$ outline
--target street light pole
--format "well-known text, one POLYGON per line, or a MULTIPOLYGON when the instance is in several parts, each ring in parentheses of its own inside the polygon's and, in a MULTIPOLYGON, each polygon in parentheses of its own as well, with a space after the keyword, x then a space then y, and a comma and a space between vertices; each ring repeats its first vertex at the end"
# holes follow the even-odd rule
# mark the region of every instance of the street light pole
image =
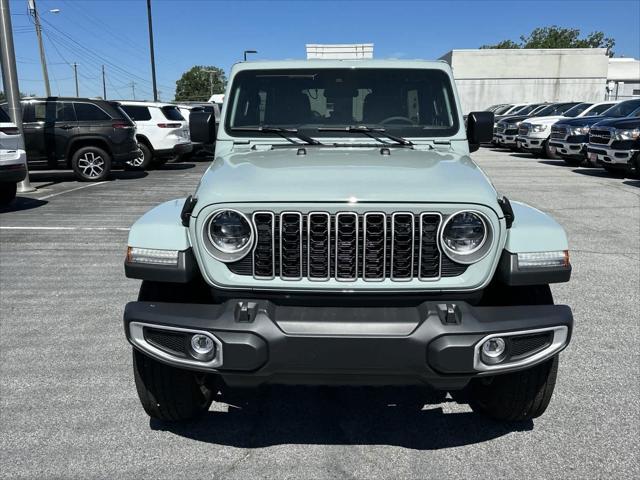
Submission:
POLYGON ((151 4, 151 0, 147 0, 148 27, 149 33, 150 52, 151 62, 152 77, 153 89, 153 93, 154 101, 157 102, 158 100, 158 96, 156 80, 155 58, 154 51, 153 32, 152 23, 151 4))
POLYGON ((102 76, 103 94, 103 99, 106 100, 107 98, 106 88, 105 73, 105 68, 103 64, 102 66, 102 76))
POLYGON ((35 0, 28 0, 28 5, 30 13, 33 15, 36 33, 38 41, 40 56, 41 66, 43 74, 45 89, 46 96, 50 98, 51 94, 48 72, 46 61, 45 52, 42 38, 42 34, 39 16, 37 9, 35 0))
MULTIPOLYGON (((4 88, 7 99, 7 103, 10 117, 19 129, 18 148, 24 151, 24 137, 22 121, 22 113, 14 47, 9 0, 0 0, 0 63, 4 88)), ((25 179, 17 185, 17 191, 21 193, 36 191, 29 182, 28 169, 25 179)))

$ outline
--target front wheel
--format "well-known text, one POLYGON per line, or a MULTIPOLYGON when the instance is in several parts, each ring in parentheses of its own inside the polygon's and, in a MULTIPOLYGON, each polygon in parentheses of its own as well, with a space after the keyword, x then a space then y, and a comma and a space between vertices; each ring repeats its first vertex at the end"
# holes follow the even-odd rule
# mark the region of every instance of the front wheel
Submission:
POLYGON ((186 421, 197 417, 208 410, 213 400, 214 391, 209 384, 207 375, 177 368, 161 363, 135 350, 133 350, 133 359, 134 378, 138 395, 143 408, 150 417, 165 421, 186 421))
POLYGON ((498 420, 509 421, 522 421, 534 419, 543 414, 549 405, 555 386, 559 360, 557 355, 550 360, 529 369, 512 373, 483 378, 474 379, 470 385, 469 398, 469 403, 473 411, 498 420))
POLYGON ((87 146, 79 149, 74 153, 71 159, 71 166, 76 175, 83 181, 102 181, 106 179, 111 170, 111 157, 107 152, 100 148, 93 146, 87 146))
POLYGON ((583 162, 581 159, 573 157, 562 157, 562 158, 566 164, 570 166, 577 167, 581 166, 583 162))
POLYGON ((17 184, 14 182, 2 182, 0 185, 0 206, 7 206, 15 199, 17 190, 17 184))

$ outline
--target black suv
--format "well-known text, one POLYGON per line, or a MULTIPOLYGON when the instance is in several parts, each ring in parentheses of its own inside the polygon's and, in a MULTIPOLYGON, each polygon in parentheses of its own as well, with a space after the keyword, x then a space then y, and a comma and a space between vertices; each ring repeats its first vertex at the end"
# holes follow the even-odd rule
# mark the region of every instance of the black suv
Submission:
POLYGON ((86 181, 102 181, 110 174, 112 166, 124 165, 138 156, 139 150, 135 137, 135 124, 116 102, 83 98, 48 97, 50 98, 31 98, 22 100, 23 112, 23 126, 28 163, 29 168, 71 168, 80 179, 86 181))

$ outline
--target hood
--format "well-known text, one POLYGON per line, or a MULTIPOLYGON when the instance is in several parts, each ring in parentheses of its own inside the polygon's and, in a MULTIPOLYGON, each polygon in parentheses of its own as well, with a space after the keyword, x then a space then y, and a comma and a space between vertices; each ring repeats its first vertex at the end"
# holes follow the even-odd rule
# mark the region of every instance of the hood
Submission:
POLYGON ((596 127, 611 127, 619 129, 633 129, 640 128, 640 118, 634 117, 631 118, 625 117, 621 118, 606 118, 597 123, 596 127))
POLYGON ((297 155, 297 148, 280 148, 263 151, 249 150, 231 153, 217 157, 202 178, 196 193, 199 208, 211 203, 299 202, 343 202, 418 203, 423 202, 470 203, 487 205, 499 212, 496 191, 484 173, 468 156, 446 152, 401 148, 390 148, 390 155, 381 156, 381 149, 372 147, 339 148, 307 147, 305 155, 297 155))
POLYGON ((590 126, 594 124, 602 121, 608 119, 608 117, 598 116, 587 116, 583 117, 571 118, 566 118, 557 123, 559 124, 573 126, 590 126))
POLYGON ((557 121, 566 117, 561 116, 557 115, 559 116, 549 116, 535 117, 531 117, 529 118, 527 123, 536 124, 552 124, 557 122, 557 121))
POLYGON ((503 124, 518 122, 522 121, 531 117, 528 115, 517 115, 515 116, 510 116, 502 118, 499 122, 500 123, 505 123, 503 124))

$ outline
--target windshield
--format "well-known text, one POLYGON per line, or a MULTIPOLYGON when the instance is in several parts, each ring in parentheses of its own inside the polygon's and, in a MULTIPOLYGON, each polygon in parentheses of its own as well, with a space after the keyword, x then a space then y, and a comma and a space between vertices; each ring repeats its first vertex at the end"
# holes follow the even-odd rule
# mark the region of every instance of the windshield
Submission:
POLYGON ((533 112, 534 111, 541 105, 538 104, 533 104, 525 106, 523 109, 522 109, 518 111, 518 114, 521 115, 526 115, 533 112))
POLYGON ((229 110, 225 126, 227 133, 237 136, 252 136, 248 130, 240 133, 239 129, 250 127, 295 128, 316 136, 346 136, 349 132, 321 131, 326 127, 368 126, 385 128, 387 132, 405 137, 442 137, 455 135, 459 130, 458 114, 449 77, 445 72, 435 69, 342 69, 331 69, 249 70, 238 73, 234 78, 229 99, 229 110))
POLYGON ((606 103, 598 105, 597 105, 592 108, 588 113, 589 116, 596 116, 601 114, 608 109, 615 105, 614 103, 606 103))
POLYGON ((614 106, 602 113, 603 116, 612 117, 624 117, 628 116, 633 112, 640 107, 640 100, 627 100, 629 101, 624 101, 614 106))
POLYGON ((508 110, 512 108, 512 105, 507 105, 500 107, 494 111, 494 114, 497 115, 501 115, 508 111, 508 110))
POLYGON ((574 118, 581 114, 583 112, 593 104, 589 103, 581 103, 577 105, 576 105, 565 112, 563 116, 568 117, 574 118))

